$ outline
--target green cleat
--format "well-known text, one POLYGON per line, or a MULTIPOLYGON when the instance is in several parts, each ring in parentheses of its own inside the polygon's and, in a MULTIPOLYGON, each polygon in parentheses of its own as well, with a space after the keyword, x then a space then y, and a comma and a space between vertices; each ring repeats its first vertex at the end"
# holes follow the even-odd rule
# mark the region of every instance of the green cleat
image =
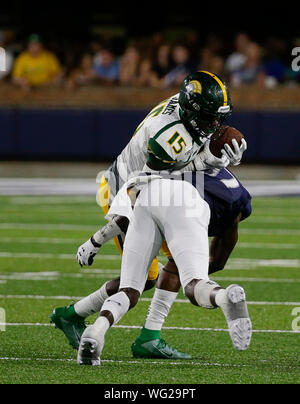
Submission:
POLYGON ((141 342, 138 338, 132 345, 131 348, 134 358, 144 358, 167 359, 180 359, 182 360, 187 359, 191 359, 191 356, 188 354, 180 352, 175 349, 171 347, 162 339, 156 339, 145 342, 141 342))
POLYGON ((70 344, 74 349, 78 350, 80 342, 81 337, 83 333, 86 328, 86 325, 83 318, 77 315, 72 304, 69 306, 61 307, 55 309, 50 317, 50 322, 55 324, 55 328, 60 329, 66 336, 70 344))

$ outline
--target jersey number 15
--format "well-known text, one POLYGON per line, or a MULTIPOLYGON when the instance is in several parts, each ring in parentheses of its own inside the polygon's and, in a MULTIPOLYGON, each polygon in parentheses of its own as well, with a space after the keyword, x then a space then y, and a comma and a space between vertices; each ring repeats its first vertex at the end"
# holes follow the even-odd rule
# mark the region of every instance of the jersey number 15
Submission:
POLYGON ((183 148, 183 143, 186 147, 186 143, 185 141, 180 135, 178 132, 174 132, 176 133, 168 140, 168 142, 172 147, 172 148, 176 154, 180 154, 182 152, 183 148))

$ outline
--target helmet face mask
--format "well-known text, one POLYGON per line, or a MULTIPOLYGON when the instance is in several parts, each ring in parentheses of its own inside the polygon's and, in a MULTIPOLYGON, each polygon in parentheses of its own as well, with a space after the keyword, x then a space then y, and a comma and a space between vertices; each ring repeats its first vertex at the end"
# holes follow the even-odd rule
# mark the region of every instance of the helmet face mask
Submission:
POLYGON ((187 126, 196 136, 203 137, 210 137, 215 131, 219 129, 226 119, 232 112, 232 106, 228 89, 225 83, 219 77, 212 73, 203 71, 190 74, 184 81, 180 90, 179 103, 181 109, 181 113, 183 121, 187 126))
POLYGON ((208 137, 210 136, 218 130, 224 122, 226 118, 225 116, 208 114, 204 112, 199 112, 197 115, 191 114, 189 121, 194 130, 200 135, 198 136, 208 137))

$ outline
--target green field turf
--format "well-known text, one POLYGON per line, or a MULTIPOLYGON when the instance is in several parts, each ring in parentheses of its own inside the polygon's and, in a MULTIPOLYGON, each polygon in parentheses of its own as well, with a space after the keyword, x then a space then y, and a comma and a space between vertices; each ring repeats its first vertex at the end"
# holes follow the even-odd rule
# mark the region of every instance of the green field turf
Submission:
MULTIPOLYGON (((64 335, 49 324, 49 316, 54 308, 65 305, 95 290, 107 280, 119 275, 120 257, 112 242, 103 247, 93 266, 84 270, 78 266, 75 257, 78 246, 103 224, 105 220, 93 197, 31 196, 0 197, 0 307, 6 311, 6 331, 0 331, 0 383, 96 383, 100 384, 171 383, 181 384, 202 383, 300 383, 300 319, 295 318, 300 315, 300 198, 257 198, 253 200, 253 215, 240 225, 239 243, 225 269, 211 277, 225 287, 232 283, 239 283, 245 288, 254 331, 250 348, 244 352, 234 351, 228 334, 226 322, 220 310, 207 310, 195 307, 185 301, 181 291, 173 306, 162 333, 163 337, 174 347, 189 353, 194 357, 190 361, 174 362, 167 360, 137 360, 132 358, 130 348, 144 321, 153 291, 144 293, 139 304, 122 319, 107 335, 100 368, 81 367, 76 364, 76 352, 68 345, 64 335)), ((160 257, 161 262, 165 262, 164 257, 160 257)), ((91 323, 96 317, 88 319, 91 323)))

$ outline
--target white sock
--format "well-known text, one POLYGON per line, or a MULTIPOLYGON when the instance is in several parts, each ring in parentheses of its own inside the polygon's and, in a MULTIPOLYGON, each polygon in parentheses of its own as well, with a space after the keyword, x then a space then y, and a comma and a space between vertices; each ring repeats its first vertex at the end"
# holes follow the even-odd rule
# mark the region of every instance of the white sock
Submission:
POLYGON ((220 307, 225 306, 228 301, 226 290, 227 289, 220 289, 217 293, 215 297, 216 304, 220 307))
POLYGON ((108 295, 106 291, 106 286, 108 282, 106 282, 100 289, 86 297, 75 303, 74 308, 76 313, 80 316, 84 318, 85 318, 97 312, 100 312, 101 308, 102 308, 103 304, 108 297, 108 295))
POLYGON ((117 236, 121 234, 122 232, 120 228, 117 224, 115 220, 115 218, 114 218, 109 222, 97 232, 95 233, 93 237, 96 242, 97 243, 101 245, 105 244, 107 242, 117 236))
POLYGON ((91 327, 93 327, 94 331, 95 332, 104 336, 110 327, 110 325, 109 321, 106 317, 102 316, 99 316, 95 322, 91 327))
POLYGON ((128 312, 130 304, 130 301, 128 297, 125 292, 119 292, 107 298, 104 303, 102 307, 101 311, 109 311, 113 316, 114 320, 114 324, 115 324, 128 312))
POLYGON ((177 296, 178 292, 172 292, 161 289, 156 289, 149 308, 146 320, 144 327, 150 330, 161 330, 165 320, 169 313, 171 307, 177 296))
MULTIPOLYGON (((217 283, 211 280, 205 280, 203 279, 198 281, 194 288, 194 297, 199 306, 202 307, 210 309, 214 309, 216 306, 212 304, 211 298, 211 294, 213 290, 220 287, 217 283)), ((216 297, 218 294, 217 292, 216 297)))

